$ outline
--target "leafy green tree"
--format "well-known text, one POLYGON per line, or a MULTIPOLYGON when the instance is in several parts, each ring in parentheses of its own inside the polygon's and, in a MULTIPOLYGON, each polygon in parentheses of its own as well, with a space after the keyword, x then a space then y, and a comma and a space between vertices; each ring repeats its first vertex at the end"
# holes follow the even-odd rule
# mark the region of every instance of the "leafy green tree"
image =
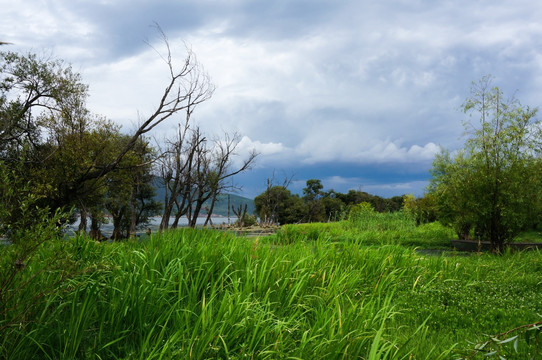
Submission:
POLYGON ((306 200, 311 201, 317 200, 322 197, 322 192, 323 186, 320 179, 310 179, 306 181, 306 186, 303 190, 304 197, 306 200))
POLYGON ((262 221, 262 222, 272 224, 288 224, 301 222, 306 216, 307 208, 302 198, 297 195, 293 194, 284 186, 280 186, 276 185, 267 189, 261 194, 255 197, 254 202, 256 209, 256 211, 262 221))
POLYGON ((24 151, 31 155, 33 149, 42 142, 41 137, 41 121, 44 117, 57 116, 70 112, 72 107, 80 107, 87 95, 87 86, 82 84, 80 75, 72 71, 70 66, 59 60, 41 59, 35 54, 22 55, 14 52, 0 52, 0 155, 4 161, 17 160, 22 156, 24 151))
POLYGON ((322 199, 323 194, 322 192, 323 186, 320 180, 316 179, 310 179, 306 181, 306 186, 303 190, 303 198, 307 206, 307 222, 320 222, 325 221, 325 208, 322 199))
MULTIPOLYGON (((106 176, 106 188, 105 207, 111 216, 114 228, 112 238, 116 240, 135 235, 136 228, 147 224, 149 217, 158 215, 162 205, 154 200, 155 192, 153 184, 154 178, 152 172, 152 161, 155 156, 154 150, 145 139, 141 137, 132 150, 128 152, 119 164, 118 168, 106 176)), ((130 139, 127 135, 120 135, 115 139, 108 139, 120 144, 117 148, 130 139)))
POLYGON ((326 220, 331 221, 336 221, 343 220, 346 216, 346 204, 342 201, 340 197, 339 198, 340 193, 337 193, 333 190, 329 190, 331 191, 324 192, 323 196, 321 200, 324 207, 325 214, 326 220))
POLYGON ((402 196, 395 196, 391 198, 384 198, 377 195, 373 195, 363 191, 350 189, 346 194, 338 193, 335 194, 336 198, 340 199, 348 209, 355 205, 365 202, 370 203, 373 207, 375 211, 380 212, 393 212, 401 210, 403 202, 402 196))
POLYGON ((403 206, 403 196, 394 196, 386 200, 387 211, 393 212, 402 210, 403 206))
POLYGON ((468 136, 463 149, 453 156, 445 151, 436 157, 432 170, 431 192, 435 195, 439 207, 440 219, 454 227, 460 237, 468 237, 472 229, 478 238, 490 240, 494 251, 502 251, 504 246, 528 224, 530 216, 529 210, 534 204, 539 203, 541 194, 536 185, 537 170, 536 145, 539 140, 535 135, 539 123, 533 119, 538 111, 522 105, 515 99, 506 99, 499 88, 491 86, 491 77, 487 76, 472 85, 471 94, 463 106, 465 113, 476 116, 477 120, 464 123, 468 136))
POLYGON ((403 203, 402 210, 406 213, 412 216, 412 217, 416 222, 417 225, 433 222, 437 220, 437 209, 436 200, 434 194, 430 193, 423 195, 423 197, 417 198, 412 195, 407 195, 403 196, 403 203))

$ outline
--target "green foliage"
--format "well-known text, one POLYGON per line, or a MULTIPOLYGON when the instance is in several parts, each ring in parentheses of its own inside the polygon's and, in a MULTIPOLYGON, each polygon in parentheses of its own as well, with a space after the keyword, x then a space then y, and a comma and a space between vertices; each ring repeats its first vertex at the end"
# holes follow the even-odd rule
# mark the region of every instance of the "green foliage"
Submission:
MULTIPOLYGON (((10 328, 22 328, 37 315, 41 308, 43 297, 54 292, 55 286, 42 281, 41 273, 58 272, 62 274, 57 281, 59 282, 70 273, 70 261, 63 251, 51 252, 48 256, 42 256, 41 252, 45 243, 61 236, 62 224, 67 222, 70 214, 58 210, 52 213, 48 208, 39 207, 39 199, 31 190, 30 186, 22 181, 20 176, 13 169, 9 169, 0 161, 0 337, 5 338, 11 334, 10 328)), ((5 353, 0 352, 0 357, 7 358, 5 353)))
POLYGON ((0 161, 0 237, 6 237, 11 243, 18 244, 26 240, 29 244, 23 245, 28 248, 32 248, 43 241, 48 233, 58 234, 61 224, 63 224, 69 219, 69 214, 57 210, 53 217, 49 219, 51 211, 46 207, 40 207, 40 198, 33 190, 30 184, 25 182, 19 173, 23 171, 23 164, 18 164, 15 166, 7 167, 4 163, 0 161))
POLYGON ((404 196, 403 206, 402 210, 411 216, 415 219, 417 225, 433 222, 437 220, 438 214, 437 215, 438 210, 435 195, 429 193, 420 198, 416 198, 412 195, 408 195, 404 196))
POLYGON ((255 198, 256 212, 263 222, 276 222, 279 212, 284 223, 280 220, 280 224, 307 222, 339 221, 346 219, 349 215, 351 208, 361 203, 367 203, 377 212, 393 212, 401 210, 403 203, 403 196, 397 196, 387 199, 361 191, 349 190, 347 194, 338 193, 333 190, 322 191, 323 187, 319 179, 309 179, 303 191, 303 203, 299 201, 299 197, 290 193, 284 186, 278 186, 270 187, 255 198))
POLYGON ((306 181, 306 188, 303 189, 303 198, 307 206, 307 222, 320 222, 326 220, 326 209, 325 209, 322 197, 325 195, 322 192, 323 186, 320 180, 316 179, 311 179, 306 181))
POLYGON ((326 216, 325 221, 338 221, 343 220, 347 217, 346 205, 338 198, 334 196, 334 193, 330 194, 328 192, 321 200, 324 207, 326 216))
POLYGON ((312 223, 283 226, 271 240, 279 244, 289 244, 301 241, 321 239, 342 242, 352 242, 368 246, 397 245, 408 247, 417 247, 452 251, 450 240, 453 236, 453 231, 439 223, 430 223, 417 226, 411 216, 403 212, 385 213, 371 212, 362 217, 358 217, 356 221, 348 220, 331 223, 312 223))
POLYGON ((151 238, 149 242, 102 246, 98 247, 81 239, 71 242, 74 249, 79 249, 74 258, 83 268, 100 259, 99 267, 78 277, 64 286, 63 291, 41 303, 43 312, 37 314, 36 321, 21 329, 13 326, 0 343, 0 355, 10 354, 25 358, 84 358, 90 356, 104 358, 224 358, 272 358, 283 357, 306 358, 335 358, 339 355, 364 356, 375 359, 396 358, 409 350, 399 348, 404 339, 394 340, 394 332, 390 325, 396 315, 392 302, 394 284, 402 274, 389 267, 383 259, 402 255, 386 252, 375 256, 373 265, 367 266, 367 252, 341 259, 335 255, 335 249, 323 243, 317 246, 318 256, 313 256, 307 247, 275 248, 232 238, 219 233, 182 231, 151 238), (330 260, 337 263, 331 268, 326 266, 330 260), (379 276, 366 276, 367 271, 375 274, 379 276), (359 296, 360 291, 364 293, 363 300, 359 296))
POLYGON ((306 186, 303 190, 303 194, 305 199, 308 201, 312 201, 316 200, 320 198, 322 194, 323 185, 322 185, 320 180, 318 179, 310 179, 306 181, 306 186))
POLYGON ((370 203, 377 212, 392 212, 399 211, 402 206, 402 196, 395 196, 391 198, 387 199, 376 195, 372 195, 362 191, 358 190, 350 190, 345 194, 337 193, 335 194, 337 198, 343 201, 346 206, 350 206, 358 204, 362 202, 366 202, 370 203))
MULTIPOLYGON (((134 233, 137 227, 145 226, 151 216, 159 215, 162 208, 161 204, 154 199, 155 191, 152 184, 154 179, 152 173, 151 162, 156 153, 144 138, 138 140, 133 148, 122 159, 117 170, 110 173, 105 177, 106 185, 105 207, 112 217, 114 227, 112 238, 117 239, 129 237, 131 233, 134 233)), ((119 136, 109 140, 119 143, 118 149, 131 139, 126 136, 119 136)))
POLYGON ((374 206, 367 202, 362 202, 358 204, 351 207, 349 213, 349 218, 348 216, 349 221, 356 223, 360 221, 363 221, 365 218, 370 217, 374 214, 374 206))
MULTIPOLYGON (((31 200, 40 209, 62 210, 76 207, 81 210, 82 230, 85 230, 86 216, 90 215, 92 219, 91 230, 96 232, 103 221, 105 208, 109 208, 115 215, 115 225, 120 224, 119 217, 121 213, 134 212, 133 201, 146 205, 139 207, 137 217, 142 222, 148 215, 155 215, 159 208, 156 202, 148 201, 152 196, 152 190, 146 185, 150 181, 140 181, 140 186, 135 186, 135 179, 140 180, 143 172, 149 173, 150 165, 140 165, 150 160, 151 151, 142 146, 143 141, 135 141, 130 150, 127 145, 135 139, 120 135, 118 127, 106 120, 91 114, 86 108, 87 86, 81 83, 81 75, 73 72, 70 66, 59 60, 39 57, 33 54, 23 55, 9 52, 0 54, 0 158, 5 169, 3 176, 9 176, 8 181, 17 186, 12 194, 4 193, 4 198, 19 196, 31 200), (111 165, 122 158, 122 170, 112 173, 111 165), (127 149, 124 153, 119 155, 120 149, 127 149), (126 200, 130 206, 126 207, 126 200)), ((24 218, 17 208, 20 204, 16 201, 9 201, 5 207, 10 213, 2 215, 2 225, 22 228, 31 226, 41 215, 33 216, 28 209, 24 218)))
POLYGON ((522 325, 504 332, 500 334, 488 336, 485 341, 475 344, 472 349, 462 351, 463 355, 460 360, 474 359, 479 355, 487 358, 506 359, 508 355, 513 357, 525 352, 525 348, 532 342, 536 345, 533 353, 528 353, 531 359, 537 359, 541 353, 542 337, 542 320, 535 323, 522 325))
POLYGON ((258 224, 258 221, 256 216, 251 214, 245 213, 241 222, 238 220, 237 219, 234 225, 237 226, 243 225, 243 227, 246 226, 251 227, 249 226, 254 226, 258 224))
POLYGON ((297 195, 293 194, 283 186, 274 186, 257 196, 254 200, 256 211, 262 221, 267 222, 283 224, 288 224, 301 222, 306 217, 307 209, 306 205, 303 200, 297 195))
POLYGON ((490 87, 491 77, 484 77, 479 83, 473 84, 471 96, 464 105, 464 112, 480 115, 478 123, 468 122, 465 126, 470 135, 465 144, 465 148, 453 156, 444 150, 435 160, 432 171, 431 193, 436 197, 439 209, 439 219, 455 228, 460 238, 468 238, 472 228, 477 237, 490 241, 495 250, 502 251, 503 246, 527 226, 532 224, 537 214, 532 209, 540 210, 541 192, 539 171, 540 167, 540 159, 535 157, 536 145, 540 140, 535 138, 541 134, 536 132, 539 123, 533 120, 537 110, 522 106, 516 99, 505 100, 501 90, 496 87, 490 87))
POLYGON ((27 145, 34 146, 41 143, 40 132, 41 121, 49 114, 55 114, 59 116, 66 113, 72 113, 72 109, 79 108, 87 94, 87 86, 81 83, 81 79, 79 74, 72 72, 71 67, 59 60, 43 59, 33 54, 22 55, 14 52, 0 52, 0 154, 3 160, 19 158, 27 145))

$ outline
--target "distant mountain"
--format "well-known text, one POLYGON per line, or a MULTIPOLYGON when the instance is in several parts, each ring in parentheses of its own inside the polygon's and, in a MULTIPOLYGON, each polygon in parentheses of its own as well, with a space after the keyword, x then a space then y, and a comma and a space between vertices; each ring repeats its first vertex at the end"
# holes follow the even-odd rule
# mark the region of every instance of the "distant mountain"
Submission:
POLYGON ((253 214, 255 210, 254 200, 248 198, 233 194, 223 194, 219 196, 214 207, 213 213, 217 215, 227 216, 228 212, 228 195, 230 198, 230 216, 235 216, 232 210, 232 205, 236 210, 240 205, 242 206, 247 205, 247 214, 253 214))
MULTIPOLYGON (((232 205, 236 210, 240 205, 244 207, 245 204, 247 204, 247 214, 253 214, 255 210, 254 200, 234 194, 223 194, 218 197, 213 210, 213 215, 228 216, 228 195, 229 197, 230 206, 229 208, 230 212, 230 216, 235 216, 232 210, 232 205)), ((163 205, 165 193, 165 187, 158 181, 154 182, 156 193, 155 200, 161 202, 163 205)), ((210 206, 210 201, 205 205, 210 206)))

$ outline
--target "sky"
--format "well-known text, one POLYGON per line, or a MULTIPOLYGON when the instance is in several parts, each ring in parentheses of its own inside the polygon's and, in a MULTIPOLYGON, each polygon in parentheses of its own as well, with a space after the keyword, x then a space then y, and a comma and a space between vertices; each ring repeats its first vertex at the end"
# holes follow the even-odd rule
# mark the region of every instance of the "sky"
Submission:
MULTIPOLYGON (((252 170, 234 178, 242 196, 254 197, 265 190, 266 179, 273 177, 277 184, 291 177, 290 191, 300 193, 308 179, 321 179, 324 189, 345 192, 352 189, 387 197, 405 194, 422 195, 428 183, 432 161, 441 148, 457 150, 464 142, 462 122, 468 119, 460 108, 469 95, 471 83, 490 73, 494 78, 493 84, 530 107, 540 107, 542 83, 542 2, 527 0, 441 0, 381 0, 238 0, 222 1, 200 0, 155 1, 131 0, 0 0, 0 40, 12 43, 0 50, 49 54, 70 63, 89 86, 88 108, 120 124, 127 133, 134 129, 138 120, 152 113, 167 83, 167 68, 162 59, 165 47, 154 25, 158 23, 170 43, 174 62, 183 63, 187 47, 193 51, 216 87, 213 97, 195 110, 193 119, 209 136, 237 132, 242 136, 236 161, 240 161, 253 147, 260 153, 252 170)), ((176 128, 180 116, 161 125, 152 136, 160 140, 176 128)))

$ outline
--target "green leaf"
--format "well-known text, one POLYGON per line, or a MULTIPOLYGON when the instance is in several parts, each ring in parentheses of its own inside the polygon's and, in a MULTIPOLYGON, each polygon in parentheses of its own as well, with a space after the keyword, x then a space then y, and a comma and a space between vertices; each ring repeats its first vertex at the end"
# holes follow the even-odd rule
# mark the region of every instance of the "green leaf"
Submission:
POLYGON ((516 340, 518 337, 518 335, 515 335, 515 336, 508 338, 499 342, 499 344, 503 344, 516 340))

